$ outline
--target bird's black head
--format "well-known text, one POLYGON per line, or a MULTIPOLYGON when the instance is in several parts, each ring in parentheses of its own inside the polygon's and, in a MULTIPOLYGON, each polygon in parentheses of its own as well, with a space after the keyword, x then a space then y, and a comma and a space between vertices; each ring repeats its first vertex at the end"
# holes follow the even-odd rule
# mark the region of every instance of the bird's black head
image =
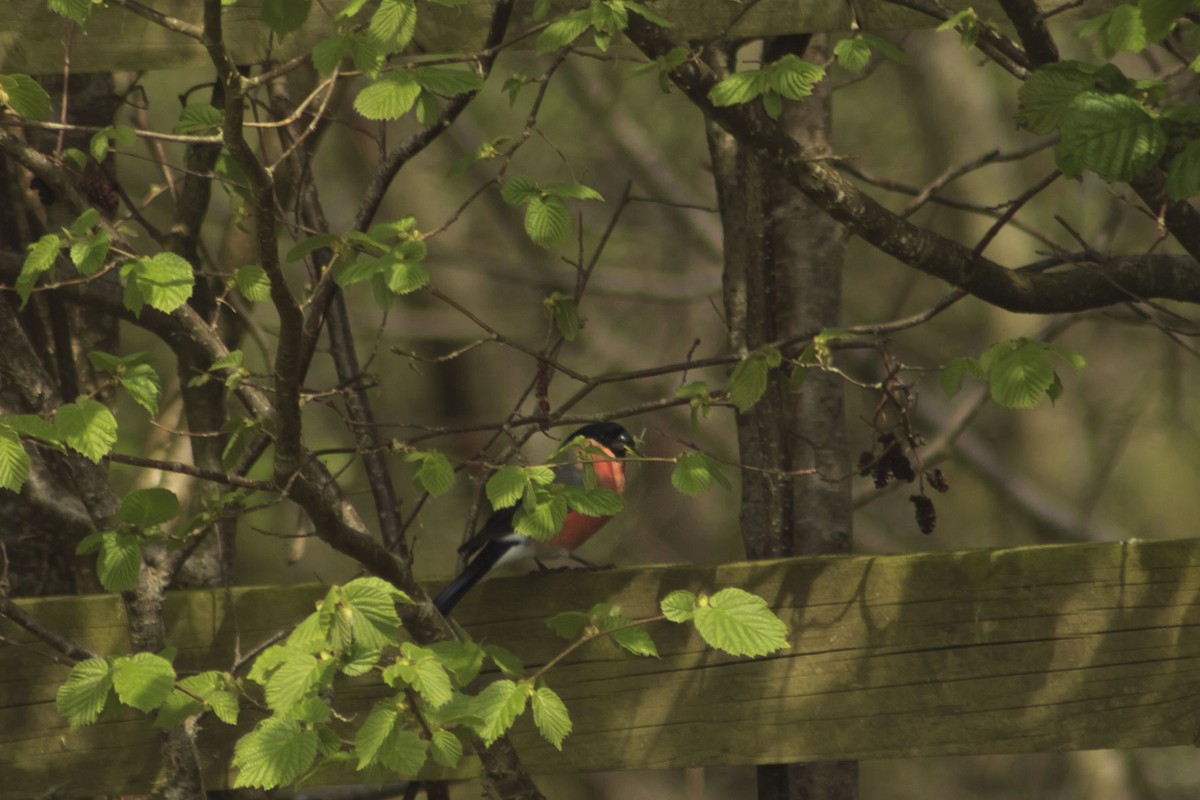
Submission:
POLYGON ((612 422, 600 422, 590 424, 582 427, 570 434, 568 441, 581 437, 592 440, 605 447, 617 457, 624 457, 628 451, 635 449, 635 442, 631 434, 622 425, 612 422))

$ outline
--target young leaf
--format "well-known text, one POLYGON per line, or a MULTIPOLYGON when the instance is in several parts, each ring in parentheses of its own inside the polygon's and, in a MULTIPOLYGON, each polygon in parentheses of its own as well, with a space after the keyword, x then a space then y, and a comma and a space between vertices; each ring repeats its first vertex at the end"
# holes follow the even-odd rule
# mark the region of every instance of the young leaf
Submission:
POLYGON ((271 674, 266 683, 265 694, 267 706, 277 713, 286 714, 301 701, 320 688, 325 677, 325 669, 312 654, 288 648, 285 652, 285 658, 271 674))
POLYGON ((788 647, 787 627, 768 607, 764 599, 738 588, 727 588, 718 592, 699 605, 694 614, 694 624, 701 636, 710 646, 736 656, 762 656, 788 647))
POLYGON ((196 135, 209 135, 218 133, 223 122, 223 115, 221 111, 209 104, 190 104, 183 109, 174 129, 174 133, 196 135))
POLYGON ((17 432, 0 422, 0 488, 6 489, 13 492, 20 492, 29 474, 31 467, 31 460, 24 448, 17 432))
POLYGON ((455 474, 449 461, 444 454, 438 451, 417 451, 408 454, 404 459, 408 462, 418 464, 414 480, 420 489, 435 497, 445 494, 452 488, 455 481, 455 474))
POLYGON ((507 179, 501 188, 501 195, 505 202, 511 205, 524 205, 541 196, 541 190, 535 181, 527 177, 518 177, 507 179))
POLYGON ((401 50, 409 44, 415 32, 417 9, 414 0, 381 0, 378 8, 371 18, 368 29, 372 35, 381 41, 389 43, 389 47, 397 51, 401 50))
POLYGON ((1045 134, 1057 129, 1062 115, 1080 93, 1094 88, 1098 79, 1096 66, 1076 61, 1063 61, 1041 66, 1025 80, 1018 91, 1019 111, 1017 117, 1017 123, 1034 133, 1045 134))
POLYGON ((489 500, 495 510, 511 507, 521 500, 529 483, 528 473, 521 467, 514 465, 508 465, 496 471, 489 479, 486 484, 486 493, 489 500))
POLYGON ((440 729, 433 732, 429 741, 429 750, 434 762, 444 767, 453 768, 457 766, 463 757, 463 746, 458 737, 446 730, 440 729))
POLYGON ((1153 166, 1161 156, 1166 146, 1166 136, 1159 122, 1132 98, 1122 95, 1111 95, 1088 91, 1079 95, 1061 117, 1062 138, 1055 148, 1055 158, 1060 169, 1069 177, 1079 177, 1084 169, 1093 171, 1106 181, 1127 181, 1153 166))
POLYGON ((36 242, 29 245, 28 252, 16 282, 15 287, 24 307, 39 276, 50 269, 53 265, 62 243, 61 237, 53 234, 48 234, 43 236, 36 242))
POLYGON ((416 72, 417 81, 423 88, 438 95, 445 96, 453 96, 478 91, 483 85, 483 79, 475 72, 451 67, 439 66, 417 67, 416 72))
POLYGON ((715 481, 727 489, 732 488, 729 482, 720 471, 720 463, 706 454, 698 452, 690 452, 679 456, 671 476, 672 485, 680 492, 690 495, 696 495, 708 490, 715 481))
POLYGON ((73 21, 80 25, 85 24, 95 4, 88 0, 49 0, 48 5, 51 11, 73 21))
POLYGON ((665 616, 672 622, 682 623, 692 619, 697 607, 697 598, 694 593, 684 590, 678 590, 671 593, 661 601, 660 606, 665 616))
POLYGON ((263 721, 251 732, 237 741, 232 762, 239 772, 234 782, 235 787, 270 789, 293 782, 309 768, 316 756, 318 744, 318 734, 312 730, 302 730, 298 721, 275 715, 263 721))
POLYGON ((1184 150, 1173 157, 1168 166, 1166 187, 1168 195, 1174 200, 1183 200, 1200 193, 1200 141, 1195 140, 1188 143, 1184 150))
POLYGON ((277 36, 282 37, 297 30, 303 26, 310 12, 312 0, 262 0, 261 11, 262 22, 277 36))
POLYGON ((519 684, 507 679, 494 682, 473 699, 472 710, 481 721, 478 732, 485 745, 489 746, 508 731, 526 707, 532 688, 530 684, 523 682, 519 684))
POLYGON ((562 751, 562 743, 572 730, 572 723, 567 708, 558 695, 548 687, 542 686, 531 695, 531 706, 534 723, 543 737, 558 750, 562 751))
POLYGON ((170 662, 166 659, 154 654, 143 652, 128 656, 119 657, 113 661, 112 672, 113 686, 121 702, 144 712, 148 712, 157 708, 165 702, 174 689, 175 671, 170 662))
POLYGON ((513 517, 513 529, 517 532, 538 540, 549 540, 560 532, 569 509, 566 499, 563 495, 540 491, 533 496, 533 502, 528 498, 518 507, 513 517))
POLYGON ((615 613, 602 618, 600 626, 603 631, 610 631, 609 636, 618 646, 632 655, 658 657, 657 647, 648 631, 642 626, 625 627, 632 621, 620 614, 615 613))
POLYGON ((349 622, 354 641, 369 647, 383 647, 392 643, 401 626, 400 620, 395 607, 397 602, 412 603, 408 596, 380 578, 369 577, 355 579, 341 588, 341 603, 338 610, 341 617, 349 622))
POLYGON ((59 436, 72 448, 96 463, 110 452, 117 439, 117 423, 109 409, 95 399, 86 399, 61 406, 56 416, 56 426, 59 436))
POLYGON ((573 298, 559 292, 555 292, 543 301, 544 307, 560 333, 566 341, 573 342, 577 337, 583 325, 583 322, 573 298))
POLYGON ((161 524, 177 516, 182 508, 175 494, 168 489, 156 487, 131 491, 123 500, 116 515, 116 520, 131 524, 140 529, 147 529, 161 524))
POLYGON ((594 200, 603 202, 603 196, 597 191, 583 184, 569 183, 553 183, 542 187, 542 191, 549 195, 580 200, 594 200))
POLYGON ((539 54, 545 54, 557 51, 563 47, 572 43, 592 26, 592 20, 590 10, 584 9, 571 13, 549 25, 539 36, 536 45, 536 49, 539 54))
POLYGON ((124 299, 125 306, 136 314, 140 314, 143 306, 147 304, 164 313, 171 313, 184 304, 191 297, 194 286, 194 275, 190 264, 182 257, 172 252, 163 252, 149 258, 143 258, 128 262, 121 269, 121 274, 126 280, 124 299))
POLYGON ((86 238, 71 244, 69 252, 72 261, 81 275, 88 276, 92 275, 99 271, 105 264, 112 240, 110 235, 106 232, 101 231, 86 238))
POLYGON ((329 37, 317 43, 313 48, 311 57, 314 67, 323 75, 329 76, 339 65, 343 57, 350 51, 351 37, 343 34, 329 37))
POLYGON ((422 90, 414 71, 410 70, 398 70, 376 81, 363 89, 354 100, 353 106, 362 116, 372 120, 387 120, 400 118, 412 108, 422 90))
POLYGON ((749 101, 762 94, 768 88, 765 74, 761 69, 734 73, 717 83, 709 92, 709 98, 716 106, 720 107, 741 104, 749 101))
POLYGON ((475 679, 482 667, 485 653, 482 647, 474 642, 455 642, 449 641, 433 643, 428 649, 435 654, 457 685, 465 686, 475 679))
POLYGON ((49 94, 30 76, 22 74, 0 75, 0 103, 9 107, 17 116, 28 119, 38 119, 49 116, 53 110, 49 94))
POLYGON ((270 282, 264 269, 257 265, 246 265, 235 271, 233 278, 233 283, 248 302, 261 302, 270 298, 270 282))
POLYGON ((103 659, 94 658, 81 661, 73 666, 65 682, 59 688, 56 695, 56 705, 60 713, 67 718, 72 730, 95 722, 103 711, 112 693, 112 670, 109 662, 103 659))
POLYGON ((947 397, 953 398, 960 392, 964 378, 968 376, 981 380, 986 379, 986 374, 978 360, 966 357, 956 357, 949 360, 943 368, 940 377, 940 385, 947 397))
POLYGON ((590 621, 589 615, 576 611, 569 611, 556 614, 547 620, 546 624, 559 636, 568 641, 574 641, 579 636, 590 621))
POLYGON ((525 670, 524 663, 512 652, 499 645, 489 644, 482 647, 486 654, 507 677, 516 678, 523 676, 525 670))
POLYGON ((600 488, 587 489, 583 486, 566 486, 562 493, 570 509, 582 514, 595 517, 611 517, 623 510, 624 506, 624 499, 621 494, 611 490, 600 488))
POLYGON ((986 355, 991 396, 997 403, 1010 408, 1032 408, 1054 382, 1055 372, 1046 354, 1045 348, 1038 343, 1017 340, 1012 342, 1003 342, 993 346, 986 355))
POLYGON ((524 222, 525 231, 535 243, 544 247, 552 247, 562 243, 566 238, 570 225, 570 214, 561 197, 550 195, 544 197, 540 196, 530 199, 526 207, 524 222))
POLYGON ((767 359, 754 354, 752 354, 739 362, 727 381, 727 388, 730 401, 743 413, 753 407, 766 391, 770 367, 767 359))
POLYGON ((840 67, 848 71, 855 72, 861 71, 870 63, 871 49, 866 40, 860 35, 840 40, 834 47, 834 55, 840 67))

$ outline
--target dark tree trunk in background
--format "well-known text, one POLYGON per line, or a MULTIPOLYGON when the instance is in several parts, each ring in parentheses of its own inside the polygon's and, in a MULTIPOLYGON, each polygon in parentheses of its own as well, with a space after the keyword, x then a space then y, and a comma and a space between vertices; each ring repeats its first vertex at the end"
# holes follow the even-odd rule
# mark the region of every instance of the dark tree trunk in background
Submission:
MULTIPOLYGON (((811 329, 833 327, 839 323, 844 240, 839 226, 775 176, 769 167, 710 122, 708 135, 725 237, 724 297, 731 344, 743 353, 811 329)), ((842 383, 835 375, 813 374, 795 388, 785 370, 774 370, 760 403, 737 417, 742 489, 740 522, 748 558, 755 559, 804 554, 848 552, 851 546, 850 486, 842 383)), ((857 796, 857 761, 761 766, 758 770, 758 796, 764 800, 851 800, 857 796)), ((812 149, 828 148, 832 107, 826 82, 820 83, 814 96, 801 103, 785 102, 782 119, 793 137, 812 149)), ((792 52, 818 63, 825 59, 823 37, 790 36, 774 38, 764 45, 764 63, 792 52)), ((713 65, 722 75, 736 68, 735 53, 723 53, 713 65)))

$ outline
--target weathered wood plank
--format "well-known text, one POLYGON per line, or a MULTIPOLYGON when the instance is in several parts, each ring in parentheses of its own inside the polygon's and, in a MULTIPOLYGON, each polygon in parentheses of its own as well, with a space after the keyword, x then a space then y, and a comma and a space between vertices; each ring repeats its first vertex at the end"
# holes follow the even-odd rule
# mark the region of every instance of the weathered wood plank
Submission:
MULTIPOLYGON (((207 54, 197 42, 161 28, 118 7, 97 8, 88 23, 86 34, 69 34, 69 22, 49 12, 45 0, 8 0, 0 3, 0 72, 53 73, 62 72, 66 43, 70 41, 72 70, 77 72, 192 67, 210 64, 207 54)), ((742 16, 743 5, 729 0, 659 0, 651 5, 674 23, 681 36, 690 39, 706 39, 728 29, 737 19, 732 34, 748 38, 785 33, 850 31, 851 3, 846 0, 762 0, 742 16)), ((238 63, 258 63, 269 54, 281 60, 305 51, 333 30, 328 19, 316 4, 306 26, 274 44, 259 22, 259 0, 243 0, 225 10, 227 42, 238 63)), ((476 51, 484 40, 493 0, 471 0, 458 9, 421 3, 416 40, 418 49, 432 53, 476 51)), ((932 27, 935 20, 881 0, 855 0, 859 24, 869 31, 932 27)), ((202 5, 194 0, 159 0, 146 3, 164 14, 199 24, 202 5)), ((945 5, 957 9, 973 6, 986 18, 1003 19, 994 0, 948 0, 945 5)), ((509 30, 518 32, 530 29, 533 0, 520 1, 509 30)), ((1088 0, 1087 9, 1113 6, 1117 0, 1088 0)), ((1062 4, 1062 0, 1039 0, 1039 6, 1049 10, 1062 4)), ((1075 9, 1055 19, 1076 18, 1082 11, 1075 9)), ((330 8, 344 6, 344 0, 334 0, 330 8)))
MULTIPOLYGON (((478 588, 460 607, 459 619, 474 635, 508 646, 534 665, 544 662, 560 644, 540 621, 552 610, 586 608, 598 601, 616 601, 630 616, 649 615, 667 591, 740 586, 767 597, 793 630, 794 647, 777 657, 748 662, 709 652, 682 628, 664 623, 653 631, 663 657, 629 660, 601 642, 585 648, 548 676, 571 710, 577 728, 560 755, 524 726, 514 736, 522 755, 535 772, 653 768, 679 766, 1192 745, 1200 728, 1200 539, 892 556, 825 557, 715 566, 678 566, 495 580, 478 588)), ((31 796, 58 785, 64 794, 142 792, 155 773, 156 738, 149 725, 132 714, 72 733, 53 708, 54 692, 67 671, 38 654, 44 647, 6 621, 0 624, 0 787, 0 799, 31 796)), ((320 587, 238 588, 230 604, 221 592, 178 592, 168 601, 169 624, 181 667, 229 665, 239 630, 243 651, 310 611, 320 587)), ((121 649, 125 640, 123 610, 114 596, 22 601, 48 624, 100 650, 121 649)), ((206 764, 211 787, 222 784, 231 733, 212 720, 203 734, 218 746, 206 764)), ((349 708, 363 708, 375 693, 365 684, 345 694, 349 708)))

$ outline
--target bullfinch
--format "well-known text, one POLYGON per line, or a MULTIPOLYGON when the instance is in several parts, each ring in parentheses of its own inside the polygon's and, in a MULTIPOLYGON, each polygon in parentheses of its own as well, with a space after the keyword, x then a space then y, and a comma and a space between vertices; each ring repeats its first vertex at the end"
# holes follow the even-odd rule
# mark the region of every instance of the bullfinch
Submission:
MULTIPOLYGON (((463 596, 490 571, 497 566, 530 557, 557 555, 568 555, 604 526, 610 518, 584 515, 573 510, 568 511, 559 532, 550 540, 538 540, 518 533, 512 528, 516 506, 496 510, 478 531, 458 548, 458 553, 471 558, 463 569, 432 601, 443 615, 448 615, 463 596)), ((585 456, 590 458, 598 487, 623 494, 625 483, 625 469, 621 459, 636 446, 633 437, 623 426, 612 422, 601 422, 587 425, 573 432, 567 441, 583 438, 591 447, 585 456)), ((579 463, 557 466, 554 470, 556 483, 581 486, 584 481, 583 471, 579 463)))

